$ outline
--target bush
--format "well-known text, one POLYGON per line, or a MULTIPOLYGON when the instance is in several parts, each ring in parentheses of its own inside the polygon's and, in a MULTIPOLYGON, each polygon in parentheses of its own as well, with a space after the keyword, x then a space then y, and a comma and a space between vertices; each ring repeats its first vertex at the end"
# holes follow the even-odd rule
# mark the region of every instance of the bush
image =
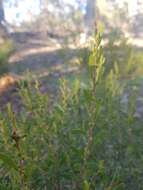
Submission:
POLYGON ((128 190, 143 189, 142 176, 142 144, 143 146, 142 135, 143 131, 141 122, 133 117, 134 111, 134 103, 131 96, 128 108, 128 112, 124 112, 122 105, 120 103, 123 91, 119 76, 118 70, 115 66, 108 75, 104 75, 104 66, 106 62, 103 53, 100 34, 97 34, 91 47, 90 52, 88 66, 88 82, 84 83, 76 79, 75 82, 70 86, 66 80, 62 80, 58 100, 53 100, 52 105, 46 94, 41 94, 38 82, 35 83, 34 90, 30 84, 26 87, 21 82, 21 87, 20 94, 22 98, 24 107, 21 112, 17 115, 13 113, 12 106, 8 104, 7 109, 7 113, 0 115, 0 179, 1 189, 24 190, 45 190, 43 189, 53 190, 128 190))
POLYGON ((8 40, 4 40, 6 41, 0 45, 0 74, 1 74, 7 71, 8 67, 7 68, 8 60, 10 55, 13 50, 13 46, 12 41, 8 40))
POLYGON ((112 32, 111 35, 112 37, 109 38, 109 43, 104 47, 106 60, 105 74, 106 73, 108 74, 116 64, 118 66, 119 72, 122 77, 122 79, 128 79, 135 78, 143 73, 143 59, 142 50, 136 47, 134 47, 130 44, 128 43, 128 39, 121 37, 116 38, 116 36, 112 36, 112 32))

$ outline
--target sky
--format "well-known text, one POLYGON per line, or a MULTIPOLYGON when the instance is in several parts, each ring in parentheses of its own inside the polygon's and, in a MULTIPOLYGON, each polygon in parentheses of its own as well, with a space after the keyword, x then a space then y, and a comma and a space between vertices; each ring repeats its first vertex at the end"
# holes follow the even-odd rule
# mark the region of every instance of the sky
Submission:
MULTIPOLYGON (((10 23, 15 23, 18 25, 20 25, 21 22, 30 20, 31 19, 30 14, 30 12, 32 12, 32 14, 38 15, 40 12, 40 4, 39 0, 18 0, 18 6, 16 7, 14 6, 15 0, 8 0, 10 1, 6 1, 5 6, 5 14, 6 20, 10 23), (29 14, 27 14, 28 12, 29 14)), ((128 2, 129 6, 129 15, 131 16, 136 14, 137 12, 138 7, 137 6, 137 2, 138 0, 116 0, 116 2, 118 2, 121 7, 122 7, 125 1, 128 2)), ((79 1, 82 3, 79 5, 84 6, 81 8, 84 13, 85 6, 85 2, 86 0, 61 0, 61 2, 64 1, 63 2, 68 4, 73 5, 76 7, 74 8, 78 7, 78 3, 79 1)), ((143 1, 143 0, 139 0, 141 1, 143 1)), ((49 7, 50 9, 50 6, 49 7)))
MULTIPOLYGON (((15 4, 15 0, 7 0, 9 1, 4 1, 5 12, 5 16, 6 20, 10 23, 14 23, 14 22, 18 25, 20 25, 21 22, 26 21, 31 19, 30 14, 30 12, 32 12, 32 14, 38 15, 40 12, 40 0, 18 0, 18 2, 17 6, 13 5, 15 4), (27 14, 28 12, 29 14, 27 14)), ((76 9, 77 6, 78 8, 78 3, 76 3, 80 0, 63 0, 61 0, 61 4, 63 2, 70 5, 74 5, 76 9)), ((54 7, 53 6, 49 4, 49 11, 53 11, 54 9, 54 7)), ((83 2, 81 1, 85 2, 85 0, 81 0, 79 1, 83 2)), ((67 8, 66 6, 65 8, 67 8)), ((67 11, 66 9, 65 11, 67 11)))
POLYGON ((40 5, 39 0, 20 0, 20 1, 17 6, 14 6, 14 4, 15 0, 10 0, 11 2, 10 4, 8 0, 4 5, 5 7, 5 16, 6 20, 10 23, 16 22, 18 26, 21 22, 28 20, 32 19, 30 17, 30 11, 32 10, 32 13, 36 15, 38 15, 40 12, 40 5), (27 14, 28 12, 29 14, 27 14))

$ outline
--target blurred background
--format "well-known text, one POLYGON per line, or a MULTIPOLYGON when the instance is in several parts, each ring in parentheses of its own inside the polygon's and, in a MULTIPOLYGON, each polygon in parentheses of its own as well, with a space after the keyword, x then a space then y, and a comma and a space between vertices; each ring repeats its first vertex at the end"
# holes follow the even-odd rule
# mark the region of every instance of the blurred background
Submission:
POLYGON ((77 30, 78 34, 84 31, 89 30, 91 31, 93 27, 95 22, 102 22, 106 30, 113 29, 119 30, 124 33, 128 37, 132 36, 137 37, 142 36, 143 28, 142 30, 143 0, 136 0, 132 1, 126 0, 80 0, 70 0, 72 1, 64 0, 53 0, 55 1, 47 0, 29 0, 1 0, 0 19, 1 23, 6 27, 9 32, 13 32, 19 30, 28 30, 40 31, 55 32, 55 33, 59 31, 59 35, 63 32, 60 30, 65 30, 65 32, 72 32, 77 30))
MULTIPOLYGON (((58 85, 58 79, 64 76, 70 78, 74 78, 77 73, 83 77, 85 81, 86 79, 85 71, 81 72, 81 68, 79 65, 87 62, 88 58, 87 44, 92 35, 100 28, 103 34, 103 43, 108 64, 105 66, 108 71, 113 67, 115 61, 118 65, 123 76, 129 78, 126 70, 135 74, 129 77, 142 77, 143 69, 142 65, 143 27, 143 0, 136 0, 132 1, 128 0, 1 0, 0 3, 0 78, 1 76, 0 85, 1 93, 18 80, 26 80, 28 71, 32 77, 35 77, 42 81, 42 91, 54 91, 58 85), (132 62, 130 68, 128 62, 132 62)), ((2 102, 7 102, 7 97, 5 101, 2 98, 2 102)))

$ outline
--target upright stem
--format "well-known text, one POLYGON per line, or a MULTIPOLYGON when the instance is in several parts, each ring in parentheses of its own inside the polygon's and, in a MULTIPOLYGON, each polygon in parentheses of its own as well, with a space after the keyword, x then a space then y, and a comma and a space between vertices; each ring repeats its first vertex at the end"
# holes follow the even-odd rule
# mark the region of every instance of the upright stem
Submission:
POLYGON ((12 137, 11 135, 13 142, 14 140, 16 150, 18 154, 19 164, 18 162, 19 167, 19 171, 20 183, 20 189, 23 190, 28 190, 28 188, 25 182, 24 166, 24 155, 23 157, 20 145, 20 142, 22 137, 20 136, 19 135, 17 131, 17 127, 16 118, 13 112, 11 105, 9 103, 8 108, 8 112, 10 119, 12 123, 12 137))
POLYGON ((22 190, 27 190, 27 186, 25 182, 24 166, 24 159, 22 153, 21 154, 20 141, 21 137, 18 135, 16 130, 14 127, 12 134, 12 139, 14 140, 16 149, 18 153, 19 159, 19 169, 20 183, 22 190))

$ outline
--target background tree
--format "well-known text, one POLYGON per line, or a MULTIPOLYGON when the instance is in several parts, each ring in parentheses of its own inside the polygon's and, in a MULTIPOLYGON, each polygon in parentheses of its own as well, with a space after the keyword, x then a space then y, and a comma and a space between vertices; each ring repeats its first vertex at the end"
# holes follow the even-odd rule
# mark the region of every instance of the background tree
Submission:
POLYGON ((86 13, 84 18, 85 28, 86 29, 86 33, 89 34, 93 31, 95 24, 96 9, 95 11, 96 4, 96 0, 87 0, 86 7, 86 13))
POLYGON ((0 0, 0 43, 3 43, 4 39, 7 38, 8 34, 7 33, 6 26, 5 17, 4 10, 4 6, 3 2, 4 4, 3 0, 0 0))
POLYGON ((4 11, 3 2, 3 1, 1 0, 0 3, 0 24, 3 24, 1 23, 5 21, 4 11))

